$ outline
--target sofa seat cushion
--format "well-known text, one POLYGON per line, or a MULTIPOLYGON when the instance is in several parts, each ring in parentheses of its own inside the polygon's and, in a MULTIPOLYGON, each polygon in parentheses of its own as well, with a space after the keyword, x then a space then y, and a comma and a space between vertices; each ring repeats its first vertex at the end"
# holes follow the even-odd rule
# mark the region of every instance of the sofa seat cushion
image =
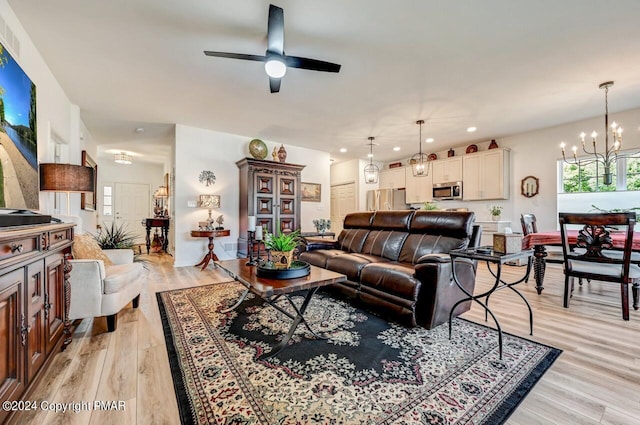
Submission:
POLYGON ((373 261, 377 262, 380 261, 388 261, 379 257, 362 254, 345 254, 339 255, 327 259, 326 268, 332 271, 346 275, 348 280, 354 281, 358 281, 362 268, 373 261))
POLYGON ((374 263, 366 265, 361 272, 360 276, 361 288, 361 292, 367 292, 369 287, 387 294, 409 300, 417 300, 421 283, 414 275, 414 268, 412 264, 393 262, 388 262, 384 263, 374 263))
POLYGON ((301 261, 305 261, 312 265, 323 268, 326 268, 326 264, 328 259, 336 256, 346 254, 346 252, 341 250, 335 249, 320 249, 318 250, 302 252, 299 257, 301 261))
POLYGON ((142 263, 132 263, 128 264, 105 266, 106 276, 104 280, 104 294, 110 294, 120 292, 126 285, 130 284, 142 276, 144 269, 142 263))

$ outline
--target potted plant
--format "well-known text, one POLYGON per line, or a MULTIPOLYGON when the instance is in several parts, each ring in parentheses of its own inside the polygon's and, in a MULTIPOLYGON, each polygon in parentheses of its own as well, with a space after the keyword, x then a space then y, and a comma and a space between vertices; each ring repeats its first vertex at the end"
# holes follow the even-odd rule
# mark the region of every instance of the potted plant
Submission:
POLYGON ((432 211, 439 210, 439 207, 437 203, 435 202, 424 202, 421 208, 421 210, 432 211))
POLYGON ((323 219, 314 219, 313 222, 317 232, 322 233, 326 232, 325 231, 330 229, 331 224, 331 220, 323 219))
POLYGON ((498 221, 500 220, 501 212, 503 208, 504 207, 500 206, 493 205, 489 207, 490 214, 493 221, 498 221))
POLYGON ((290 265, 293 259, 293 252, 300 242, 300 234, 298 230, 288 233, 281 233, 276 236, 276 235, 267 232, 265 233, 264 244, 266 249, 270 251, 271 260, 276 268, 289 268, 290 265))
POLYGON ((103 249, 132 249, 135 245, 136 235, 125 229, 123 224, 119 226, 114 223, 112 221, 109 227, 105 226, 100 229, 97 235, 93 235, 98 244, 103 249))

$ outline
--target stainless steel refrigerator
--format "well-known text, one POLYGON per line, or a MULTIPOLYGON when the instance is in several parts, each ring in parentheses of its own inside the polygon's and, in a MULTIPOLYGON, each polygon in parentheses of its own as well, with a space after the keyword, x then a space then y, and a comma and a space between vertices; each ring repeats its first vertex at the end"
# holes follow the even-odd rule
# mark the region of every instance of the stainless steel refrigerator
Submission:
POLYGON ((367 191, 367 211, 390 210, 404 210, 408 209, 408 205, 406 204, 405 189, 377 189, 367 191))

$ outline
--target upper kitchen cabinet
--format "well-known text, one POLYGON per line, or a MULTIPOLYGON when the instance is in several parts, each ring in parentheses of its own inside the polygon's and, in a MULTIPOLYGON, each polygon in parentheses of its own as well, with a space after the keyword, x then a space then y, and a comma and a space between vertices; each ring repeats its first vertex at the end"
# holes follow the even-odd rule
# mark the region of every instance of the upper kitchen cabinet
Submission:
POLYGON ((413 172, 411 167, 404 167, 405 173, 406 188, 405 195, 407 204, 423 203, 432 201, 432 172, 423 177, 414 177, 413 172))
POLYGON ((379 189, 392 189, 405 188, 406 184, 405 177, 405 167, 399 167, 397 168, 393 168, 381 170, 379 174, 379 189))
POLYGON ((478 200, 509 199, 509 178, 510 152, 506 149, 493 149, 491 150, 466 155, 462 157, 463 161, 463 200, 478 200))
POLYGON ((433 174, 432 184, 462 181, 463 175, 462 157, 452 157, 446 159, 433 161, 431 164, 432 166, 432 176, 433 174))

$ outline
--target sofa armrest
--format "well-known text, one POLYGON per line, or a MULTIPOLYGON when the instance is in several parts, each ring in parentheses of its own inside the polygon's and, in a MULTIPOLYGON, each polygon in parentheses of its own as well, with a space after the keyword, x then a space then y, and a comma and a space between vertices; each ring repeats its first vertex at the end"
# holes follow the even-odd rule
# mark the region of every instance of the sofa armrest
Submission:
POLYGON ((333 241, 329 240, 325 241, 321 241, 315 240, 309 241, 305 239, 304 244, 306 251, 312 251, 320 249, 336 249, 338 245, 337 246, 337 241, 333 241))
POLYGON ((72 268, 69 278, 71 298, 69 316, 70 320, 91 317, 95 317, 101 310, 102 298, 104 291, 104 286, 103 282, 106 275, 104 264, 102 260, 82 259, 76 260, 68 260, 72 268))
MULTIPOLYGON (((421 288, 416 307, 417 324, 430 329, 448 321, 449 313, 454 304, 467 296, 454 282, 452 276, 452 264, 448 254, 430 254, 422 257, 428 257, 426 262, 415 264, 415 277, 421 281, 421 288)), ((469 293, 473 293, 475 285, 475 263, 469 259, 457 258, 455 262, 456 275, 462 287, 469 293)), ((471 303, 467 302, 459 305, 456 309, 454 317, 470 309, 471 303)))
POLYGON ((103 251, 115 265, 124 264, 128 264, 133 263, 134 255, 134 251, 131 249, 103 249, 103 251))
POLYGON ((450 263, 451 259, 448 253, 433 253, 431 254, 427 254, 422 256, 417 260, 416 264, 433 263, 450 263))

